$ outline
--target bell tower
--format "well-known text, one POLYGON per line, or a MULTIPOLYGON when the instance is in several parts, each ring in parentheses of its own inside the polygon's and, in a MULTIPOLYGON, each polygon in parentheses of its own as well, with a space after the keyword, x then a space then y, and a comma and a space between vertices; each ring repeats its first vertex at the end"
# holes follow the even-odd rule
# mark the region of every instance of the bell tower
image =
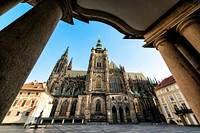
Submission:
POLYGON ((100 39, 98 39, 96 46, 96 47, 91 49, 90 59, 89 61, 88 70, 86 76, 86 87, 85 92, 87 96, 87 104, 85 112, 86 112, 86 117, 85 115, 86 120, 97 120, 95 121, 102 120, 107 120, 107 117, 106 112, 107 114, 106 107, 106 92, 108 92, 109 88, 109 65, 107 51, 105 47, 103 50, 102 45, 100 39))
POLYGON ((88 69, 86 79, 86 90, 87 92, 91 92, 106 93, 104 92, 108 91, 109 73, 109 65, 107 52, 106 48, 102 49, 102 45, 100 39, 98 39, 96 46, 96 48, 92 48, 90 57, 88 69))

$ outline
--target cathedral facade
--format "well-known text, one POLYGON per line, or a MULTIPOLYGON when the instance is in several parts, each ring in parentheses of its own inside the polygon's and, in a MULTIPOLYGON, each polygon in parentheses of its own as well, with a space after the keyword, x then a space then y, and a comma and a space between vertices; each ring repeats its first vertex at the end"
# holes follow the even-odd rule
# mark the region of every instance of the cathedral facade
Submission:
POLYGON ((72 70, 72 58, 68 65, 68 47, 67 49, 55 66, 47 82, 47 86, 50 92, 54 97, 53 105, 50 117, 55 118, 73 118, 82 119, 86 122, 98 122, 121 123, 136 123, 139 121, 146 121, 144 120, 155 121, 160 118, 155 115, 160 113, 156 112, 156 107, 153 101, 154 95, 149 88, 144 89, 146 84, 141 83, 140 81, 147 81, 147 80, 142 73, 126 73, 123 66, 117 67, 112 60, 109 64, 108 56, 106 48, 103 49, 101 43, 99 38, 95 48, 92 47, 89 61, 88 70, 86 71, 78 71, 72 70), (148 99, 145 101, 144 99, 148 99), (147 111, 145 114, 145 110, 147 111))

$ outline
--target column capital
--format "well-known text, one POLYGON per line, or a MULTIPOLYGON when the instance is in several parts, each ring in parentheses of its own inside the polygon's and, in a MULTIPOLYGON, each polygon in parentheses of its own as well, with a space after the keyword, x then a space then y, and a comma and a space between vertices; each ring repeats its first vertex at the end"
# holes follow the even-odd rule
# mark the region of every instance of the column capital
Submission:
POLYGON ((170 40, 167 39, 169 38, 167 34, 164 34, 155 39, 154 44, 153 42, 153 46, 158 50, 158 46, 161 45, 165 44, 162 42, 166 42, 170 40))
POLYGON ((72 15, 72 6, 70 0, 56 0, 59 4, 61 8, 63 13, 62 18, 62 20, 67 22, 71 24, 73 24, 72 15))
POLYGON ((191 15, 186 18, 179 23, 176 27, 176 31, 179 32, 180 35, 183 35, 183 31, 189 26, 192 24, 200 22, 200 15, 198 14, 194 14, 192 15, 191 15))
POLYGON ((171 29, 167 31, 167 32, 156 38, 153 44, 153 45, 158 51, 158 46, 160 46, 161 44, 161 46, 167 43, 167 42, 171 44, 175 44, 174 45, 178 44, 178 40, 180 40, 176 38, 180 38, 180 34, 179 36, 174 30, 171 29))

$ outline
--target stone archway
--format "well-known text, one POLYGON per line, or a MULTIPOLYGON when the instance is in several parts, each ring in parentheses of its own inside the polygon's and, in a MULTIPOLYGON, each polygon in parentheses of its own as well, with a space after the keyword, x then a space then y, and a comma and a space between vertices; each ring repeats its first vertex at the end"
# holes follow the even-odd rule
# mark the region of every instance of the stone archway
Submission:
POLYGON ((56 99, 54 99, 53 104, 52 111, 51 109, 50 117, 54 117, 58 103, 58 100, 56 99))
POLYGON ((126 116, 127 122, 131 122, 131 118, 130 111, 128 107, 127 106, 125 112, 126 110, 126 116))
POLYGON ((117 123, 117 111, 114 105, 112 108, 112 115, 113 123, 117 123))
POLYGON ((98 113, 105 114, 106 113, 106 109, 105 105, 106 107, 105 100, 103 97, 98 96, 96 97, 92 100, 92 108, 91 113, 93 114, 97 114, 95 113, 100 114, 98 113))
POLYGON ((120 105, 119 110, 120 122, 124 122, 124 116, 123 109, 120 105))
POLYGON ((76 107, 77 103, 77 101, 74 101, 72 104, 71 111, 70 112, 70 116, 75 116, 76 107))

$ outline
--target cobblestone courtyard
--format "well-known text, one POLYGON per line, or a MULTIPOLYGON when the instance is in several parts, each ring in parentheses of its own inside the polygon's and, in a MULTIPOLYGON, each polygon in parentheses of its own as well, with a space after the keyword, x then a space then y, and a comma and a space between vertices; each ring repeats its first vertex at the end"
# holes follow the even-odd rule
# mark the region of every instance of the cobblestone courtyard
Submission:
POLYGON ((0 126, 0 133, 188 133, 200 133, 200 127, 196 127, 182 126, 161 124, 157 125, 153 125, 149 123, 142 123, 144 124, 132 125, 53 125, 45 127, 41 127, 37 129, 29 128, 24 129, 23 126, 0 126))

